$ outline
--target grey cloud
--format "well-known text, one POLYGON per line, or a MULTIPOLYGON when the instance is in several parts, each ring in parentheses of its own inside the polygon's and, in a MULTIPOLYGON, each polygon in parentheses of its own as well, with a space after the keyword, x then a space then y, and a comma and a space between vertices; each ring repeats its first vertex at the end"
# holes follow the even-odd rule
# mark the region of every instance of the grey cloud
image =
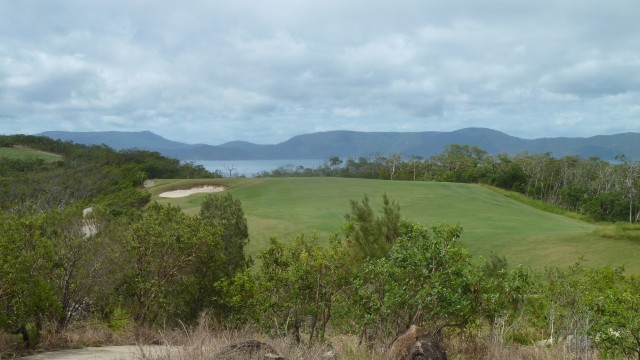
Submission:
POLYGON ((443 115, 445 107, 444 106, 444 101, 441 99, 417 99, 418 101, 406 105, 407 111, 410 115, 415 116, 419 118, 440 117, 443 115))
POLYGON ((554 73, 547 75, 541 79, 542 85, 555 92, 573 94, 585 97, 594 97, 614 95, 630 92, 640 92, 640 58, 632 58, 630 59, 588 60, 576 64, 568 68, 561 69, 554 73))
POLYGON ((87 72, 79 72, 81 73, 63 74, 55 74, 43 79, 39 79, 35 82, 21 88, 22 99, 27 102, 41 103, 46 105, 62 103, 68 103, 74 101, 86 101, 86 99, 96 95, 91 95, 99 85, 95 82, 99 81, 94 74, 87 72))
POLYGON ((45 131, 60 123, 73 130, 152 130, 179 140, 216 143, 238 138, 264 143, 284 140, 298 133, 351 126, 355 130, 452 130, 456 127, 487 126, 521 134, 551 136, 565 131, 604 132, 597 119, 605 117, 616 123, 609 128, 633 130, 638 126, 629 120, 638 114, 627 111, 637 98, 640 39, 639 10, 636 0, 620 0, 613 3, 591 0, 516 2, 504 0, 474 1, 366 1, 234 0, 177 2, 165 0, 90 2, 75 0, 0 2, 0 108, 20 121, 1 124, 13 131, 45 131), (578 130, 569 130, 576 121, 578 112, 583 113, 578 130))

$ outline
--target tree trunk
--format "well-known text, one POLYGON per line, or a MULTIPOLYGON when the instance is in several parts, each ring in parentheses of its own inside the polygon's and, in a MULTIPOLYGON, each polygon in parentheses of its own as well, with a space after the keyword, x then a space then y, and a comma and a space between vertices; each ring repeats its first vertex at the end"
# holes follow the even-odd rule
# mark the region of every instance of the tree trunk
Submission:
POLYGON ((24 345, 28 348, 32 347, 31 346, 29 333, 28 332, 25 324, 22 324, 19 328, 12 332, 12 334, 18 334, 22 335, 24 345))
POLYGON ((300 320, 296 317, 294 320, 294 337, 296 344, 300 344, 301 343, 300 326, 300 320))

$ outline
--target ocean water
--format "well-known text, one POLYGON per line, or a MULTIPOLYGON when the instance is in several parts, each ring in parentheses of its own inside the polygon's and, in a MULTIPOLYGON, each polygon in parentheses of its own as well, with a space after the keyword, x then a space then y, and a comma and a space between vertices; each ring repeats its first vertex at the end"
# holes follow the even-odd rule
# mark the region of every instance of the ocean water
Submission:
POLYGON ((278 159, 276 160, 190 160, 190 162, 204 166, 207 170, 212 171, 219 170, 227 178, 231 172, 232 177, 240 175, 247 177, 253 177, 254 175, 264 171, 271 171, 281 167, 291 167, 295 168, 301 166, 314 169, 322 165, 326 159, 299 159, 295 160, 287 159, 278 159))

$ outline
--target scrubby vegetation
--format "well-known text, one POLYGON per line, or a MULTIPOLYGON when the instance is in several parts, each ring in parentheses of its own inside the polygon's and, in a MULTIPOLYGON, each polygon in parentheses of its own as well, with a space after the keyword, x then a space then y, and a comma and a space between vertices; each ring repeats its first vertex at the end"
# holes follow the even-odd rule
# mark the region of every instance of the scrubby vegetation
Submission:
MULTIPOLYGON (((32 157, 14 158, 0 157, 0 328, 9 333, 17 333, 22 336, 25 346, 32 347, 40 342, 40 333, 52 327, 61 333, 79 321, 98 319, 106 324, 111 323, 115 314, 122 313, 125 303, 123 295, 135 269, 130 266, 136 249, 143 249, 143 240, 137 237, 134 228, 152 216, 154 207, 144 211, 151 196, 141 188, 143 181, 154 176, 219 177, 198 166, 163 157, 156 153, 140 151, 117 152, 105 146, 86 146, 39 137, 17 135, 0 137, 0 141, 4 147, 19 146, 57 154, 58 160, 52 161, 32 157)), ((171 217, 164 225, 176 223, 180 219, 171 217)), ((189 255, 192 250, 182 246, 181 250, 189 255)), ((127 308, 127 317, 132 317, 134 313, 127 308)), ((209 237, 201 236, 199 240, 210 241, 209 237)), ((183 272, 181 267, 173 270, 183 272)))
POLYGON ((149 195, 136 189, 148 178, 170 177, 193 178, 221 177, 220 175, 210 173, 201 166, 188 163, 183 165, 177 160, 164 157, 157 153, 145 151, 127 151, 117 152, 105 146, 87 146, 53 140, 43 137, 20 135, 0 136, 0 142, 6 146, 23 146, 60 155, 64 159, 49 163, 42 159, 22 159, 0 158, 0 209, 7 213, 42 213, 50 210, 66 208, 72 205, 104 204, 109 212, 125 212, 130 208, 142 207, 149 201, 149 195))
MULTIPOLYGON (((208 195, 198 214, 188 215, 175 205, 148 204, 149 196, 139 186, 150 176, 215 176, 196 166, 180 164, 150 152, 117 152, 105 147, 87 147, 40 138, 16 136, 3 140, 61 154, 64 160, 54 163, 0 160, 4 193, 0 225, 0 352, 4 354, 41 346, 87 326, 111 335, 101 336, 105 342, 158 339, 159 333, 170 334, 177 328, 187 332, 188 342, 168 335, 167 342, 184 344, 182 358, 199 358, 205 344, 223 344, 219 337, 238 333, 273 341, 289 358, 315 358, 331 345, 341 358, 385 358, 390 341, 413 324, 420 324, 442 338, 452 358, 537 358, 532 352, 553 358, 585 357, 597 353, 606 358, 640 357, 640 281, 620 268, 589 268, 579 261, 573 266, 549 267, 543 271, 512 265, 500 255, 481 258, 469 252, 460 240, 465 234, 460 226, 443 223, 426 227, 403 219, 400 204, 386 194, 377 210, 366 197, 352 200, 342 230, 322 245, 315 235, 300 235, 294 239, 272 239, 268 248, 257 257, 256 267, 245 252, 249 232, 242 204, 230 194, 208 195), (210 325, 203 319, 213 319, 217 326, 210 325)), ((391 172, 395 179, 399 172, 397 168, 391 172)))

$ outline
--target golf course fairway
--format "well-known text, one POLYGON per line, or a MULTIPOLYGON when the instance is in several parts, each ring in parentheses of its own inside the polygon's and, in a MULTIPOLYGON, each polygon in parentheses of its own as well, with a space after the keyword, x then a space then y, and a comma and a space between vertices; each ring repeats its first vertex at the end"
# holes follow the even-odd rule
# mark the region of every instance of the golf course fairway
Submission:
POLYGON ((326 242, 331 234, 338 233, 345 222, 344 217, 350 210, 350 200, 362 200, 366 193, 373 209, 378 213, 381 209, 383 193, 400 204, 402 218, 425 225, 433 225, 444 222, 461 225, 464 230, 461 240, 473 254, 486 255, 493 253, 506 257, 511 265, 523 264, 538 267, 572 264, 582 256, 587 259, 587 266, 624 265, 627 270, 634 273, 640 272, 640 245, 637 241, 603 238, 595 233, 598 225, 539 210, 506 197, 482 186, 470 184, 374 180, 341 178, 272 178, 266 179, 159 180, 150 189, 152 199, 162 204, 178 205, 187 213, 196 214, 203 199, 211 194, 198 193, 182 198, 159 198, 159 194, 165 191, 205 185, 224 185, 227 190, 218 194, 229 192, 241 201, 248 222, 250 237, 247 253, 254 257, 266 248, 270 237, 275 236, 286 243, 299 234, 317 235, 320 243, 326 242))

